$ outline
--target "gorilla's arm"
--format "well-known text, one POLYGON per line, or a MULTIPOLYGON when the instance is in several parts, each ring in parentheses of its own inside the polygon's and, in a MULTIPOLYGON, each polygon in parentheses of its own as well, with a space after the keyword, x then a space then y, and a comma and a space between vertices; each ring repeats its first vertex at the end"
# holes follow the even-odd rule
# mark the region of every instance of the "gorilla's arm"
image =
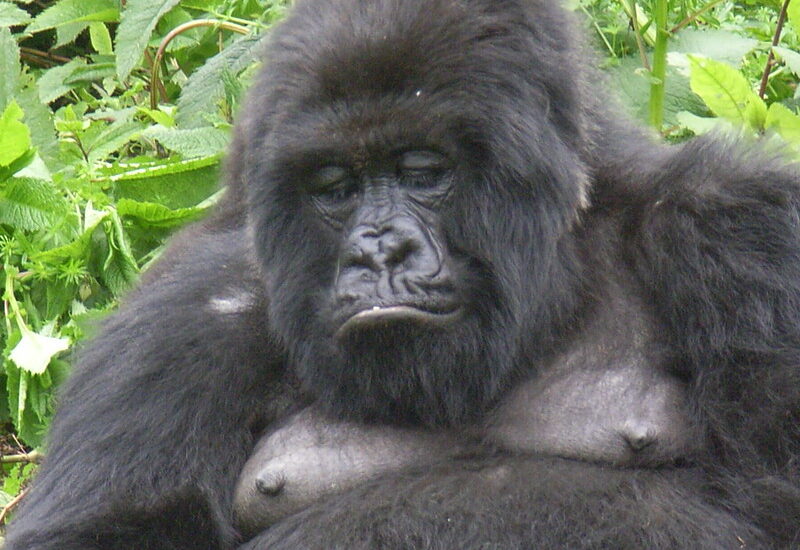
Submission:
POLYGON ((721 499, 711 504, 702 493, 703 477, 691 469, 648 470, 606 467, 578 461, 541 458, 506 457, 450 463, 432 469, 393 476, 359 487, 348 494, 328 499, 288 519, 243 546, 240 550, 291 550, 324 548, 334 550, 410 549, 419 550, 484 549, 595 550, 601 548, 635 549, 676 549, 769 548, 768 544, 750 522, 724 511, 721 499))
POLYGON ((50 436, 47 459, 9 532, 6 550, 82 549, 223 548, 232 546, 233 536, 228 517, 233 484, 253 444, 247 423, 258 404, 269 400, 268 389, 282 366, 279 350, 266 330, 265 306, 242 244, 247 241, 240 229, 230 227, 211 231, 195 228, 172 249, 117 314, 110 318, 101 334, 82 355, 80 365, 64 390, 50 436))
POLYGON ((698 414, 707 424, 710 438, 709 471, 728 477, 728 490, 740 500, 739 510, 760 520, 762 527, 780 540, 796 544, 800 522, 800 477, 796 466, 800 450, 800 192, 798 166, 786 166, 786 160, 754 144, 723 144, 704 137, 686 144, 658 166, 654 189, 646 190, 635 204, 636 215, 630 235, 631 257, 644 287, 649 291, 661 318, 667 323, 679 370, 689 379, 698 414))

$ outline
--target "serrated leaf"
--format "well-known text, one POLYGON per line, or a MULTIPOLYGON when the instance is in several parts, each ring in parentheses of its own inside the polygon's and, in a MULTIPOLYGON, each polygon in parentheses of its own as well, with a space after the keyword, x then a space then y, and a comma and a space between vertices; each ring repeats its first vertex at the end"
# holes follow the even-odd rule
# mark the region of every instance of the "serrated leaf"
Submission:
POLYGON ((109 179, 115 182, 121 182, 146 179, 189 172, 218 164, 220 159, 220 155, 216 155, 199 159, 185 160, 160 164, 153 163, 114 174, 109 179))
POLYGON ((56 42, 55 47, 60 47, 68 44, 72 42, 89 26, 90 22, 82 21, 78 21, 80 22, 68 23, 56 27, 56 42))
POLYGON ((754 121, 759 119, 763 122, 763 116, 766 112, 766 106, 761 98, 752 90, 748 81, 739 71, 724 63, 704 58, 693 56, 689 56, 691 68, 690 86, 693 91, 700 96, 709 108, 718 116, 735 122, 752 125, 754 121))
POLYGON ((36 17, 26 30, 33 33, 48 29, 76 23, 88 23, 93 21, 102 22, 115 22, 119 20, 118 3, 114 0, 61 0, 41 13, 36 17))
POLYGON ((4 109, 10 102, 14 96, 19 84, 19 75, 21 70, 20 61, 20 52, 17 44, 8 28, 0 28, 0 76, 0 105, 0 109, 4 109))
POLYGON ((119 294, 128 289, 137 279, 139 271, 138 266, 133 256, 125 233, 123 229, 121 220, 116 212, 111 212, 109 218, 103 226, 108 240, 108 255, 104 264, 101 276, 108 287, 114 294, 119 294))
POLYGON ((13 4, 8 2, 0 2, 0 27, 6 27, 24 24, 30 21, 31 19, 30 15, 26 12, 13 4))
POLYGON ((212 195, 218 189, 219 163, 220 155, 211 157, 152 166, 122 173, 109 177, 114 183, 113 194, 118 199, 127 198, 141 202, 157 203, 172 209, 194 207, 212 195))
POLYGON ((102 55, 109 55, 113 54, 113 49, 111 37, 107 27, 105 23, 97 22, 93 22, 89 24, 90 37, 90 41, 95 51, 102 55))
POLYGON ((22 337, 9 355, 9 358, 21 369, 33 374, 42 374, 46 369, 52 357, 61 352, 69 348, 69 340, 65 338, 58 338, 45 335, 34 332, 28 330, 22 333, 22 337))
POLYGON ((227 71, 233 74, 239 73, 258 60, 261 42, 264 35, 248 35, 238 40, 210 59, 199 69, 191 75, 188 81, 183 88, 177 104, 177 115, 176 120, 179 127, 186 128, 206 127, 208 123, 203 117, 203 113, 210 113, 216 110, 217 103, 225 96, 225 85, 222 75, 227 71))
POLYGON ((82 59, 78 58, 72 60, 66 64, 54 67, 45 71, 38 80, 39 97, 42 103, 48 104, 69 92, 73 87, 64 83, 72 74, 77 69, 85 64, 82 59))
POLYGON ((147 131, 147 136, 156 139, 166 148, 179 154, 184 158, 206 157, 224 152, 229 142, 229 133, 213 127, 182 129, 153 127, 147 131))
POLYGON ((782 104, 778 103, 774 103, 770 105, 767 113, 765 126, 775 130, 786 140, 796 145, 800 145, 800 117, 782 104))
POLYGON ((53 115, 51 110, 40 101, 39 87, 41 82, 37 81, 35 87, 22 90, 18 95, 17 99, 25 114, 23 121, 31 132, 31 143, 47 167, 52 171, 59 167, 59 148, 53 124, 53 115))
POLYGON ((92 140, 87 146, 89 150, 88 159, 92 164, 105 159, 131 141, 139 136, 145 127, 144 123, 137 121, 128 121, 123 119, 115 122, 109 125, 92 140))
POLYGON ((64 217, 70 214, 69 203, 47 182, 30 178, 13 178, 6 183, 0 197, 0 223, 4 223, 20 229, 32 231, 51 228, 61 222, 64 217))
POLYGON ((53 263, 58 263, 67 261, 71 259, 85 259, 89 256, 94 232, 101 223, 108 215, 107 211, 91 211, 94 212, 92 219, 87 221, 84 231, 73 241, 65 245, 54 248, 33 254, 32 260, 53 263))
POLYGON ((30 132, 27 126, 21 122, 24 113, 17 103, 12 101, 5 109, 0 117, 0 166, 8 166, 17 159, 27 152, 31 145, 30 138, 30 132))
POLYGON ((120 81, 125 80, 139 61, 158 21, 164 14, 178 4, 180 0, 128 0, 125 9, 122 13, 121 21, 116 34, 117 68, 117 75, 120 81))
POLYGON ((141 202, 123 198, 117 204, 117 210, 120 216, 134 218, 141 225, 154 228, 169 229, 178 227, 202 217, 208 208, 200 207, 195 207, 172 209, 157 203, 141 202))
MULTIPOLYGON (((790 49, 781 47, 774 47, 772 48, 775 53, 786 65, 794 75, 800 77, 800 53, 794 51, 790 49)), ((796 4, 800 7, 800 1, 796 4)))
POLYGON ((76 67, 66 79, 64 83, 68 85, 72 85, 102 80, 115 75, 115 66, 113 62, 101 62, 87 65, 83 65, 76 67))

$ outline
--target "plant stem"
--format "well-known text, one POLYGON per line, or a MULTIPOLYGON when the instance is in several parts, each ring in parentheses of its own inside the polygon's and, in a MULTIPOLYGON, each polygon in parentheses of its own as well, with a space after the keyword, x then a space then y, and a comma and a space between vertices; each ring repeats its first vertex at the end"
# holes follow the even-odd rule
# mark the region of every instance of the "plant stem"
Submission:
POLYGON ((636 3, 635 0, 630 0, 629 8, 631 15, 631 19, 634 29, 634 33, 640 57, 644 68, 648 71, 652 70, 648 59, 642 35, 641 27, 639 23, 636 3))
POLYGON ((656 38, 653 56, 649 110, 651 125, 660 130, 663 123, 663 117, 666 71, 667 44, 670 33, 667 27, 669 0, 656 0, 654 6, 654 21, 656 33, 656 38))
POLYGON ((675 33, 697 19, 699 17, 724 1, 725 0, 714 0, 699 10, 689 15, 679 23, 671 29, 671 33, 675 33))
MULTIPOLYGON (((761 80, 758 94, 760 98, 764 98, 771 70, 774 63, 774 52, 770 47, 767 60, 761 80)), ((774 35, 773 36, 772 47, 775 47, 779 44, 784 24, 786 20, 788 7, 790 0, 784 0, 778 19, 774 35)))
POLYGON ((176 27, 165 36, 162 40, 157 51, 151 70, 150 97, 150 103, 151 109, 156 109, 158 104, 157 99, 157 90, 160 83, 159 74, 160 62, 169 43, 178 35, 191 29, 201 27, 215 27, 228 30, 242 34, 249 34, 249 29, 243 26, 228 22, 209 19, 200 19, 187 22, 176 27))

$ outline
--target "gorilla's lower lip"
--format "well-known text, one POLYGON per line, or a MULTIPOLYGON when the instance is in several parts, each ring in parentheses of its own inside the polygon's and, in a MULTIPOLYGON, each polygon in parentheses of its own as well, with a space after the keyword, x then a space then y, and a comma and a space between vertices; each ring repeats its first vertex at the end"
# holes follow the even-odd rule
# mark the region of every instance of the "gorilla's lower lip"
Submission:
POLYGON ((394 306, 376 306, 357 312, 346 320, 335 333, 335 339, 340 340, 354 329, 399 321, 410 321, 433 326, 444 326, 452 323, 460 317, 462 310, 458 308, 440 312, 421 309, 417 307, 405 305, 398 305, 394 306))

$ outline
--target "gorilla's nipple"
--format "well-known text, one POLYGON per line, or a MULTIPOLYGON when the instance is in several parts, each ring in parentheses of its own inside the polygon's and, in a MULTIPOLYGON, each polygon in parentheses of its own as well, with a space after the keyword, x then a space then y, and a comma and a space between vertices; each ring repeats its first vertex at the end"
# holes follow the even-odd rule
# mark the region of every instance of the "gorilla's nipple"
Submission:
POLYGON ((657 443, 657 431, 650 425, 626 423, 620 434, 631 450, 638 453, 657 443))
POLYGON ((262 494, 273 497, 279 495, 285 487, 286 481, 285 477, 281 474, 270 472, 265 472, 259 475, 258 475, 255 481, 256 489, 262 494))

